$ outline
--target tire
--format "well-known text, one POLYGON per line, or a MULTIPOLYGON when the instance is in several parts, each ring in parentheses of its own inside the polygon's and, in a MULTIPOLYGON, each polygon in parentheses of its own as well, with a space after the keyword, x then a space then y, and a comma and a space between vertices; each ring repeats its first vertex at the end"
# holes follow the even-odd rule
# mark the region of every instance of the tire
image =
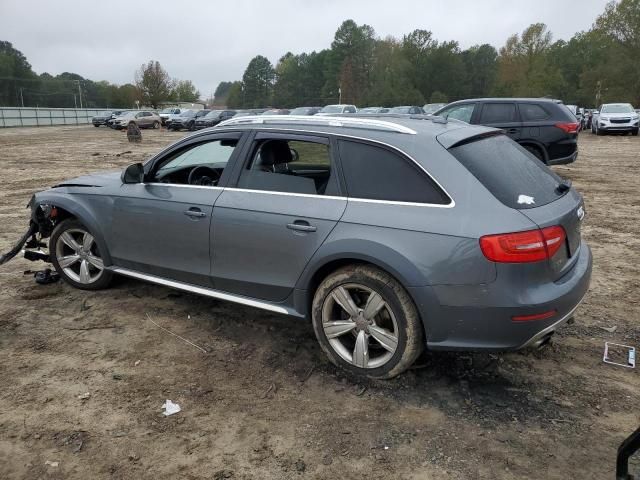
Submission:
POLYGON ((53 230, 49 244, 49 250, 52 263, 64 281, 78 289, 89 290, 97 290, 107 288, 113 277, 113 273, 105 269, 97 244, 89 231, 82 223, 75 219, 67 219, 58 224, 53 230), (77 258, 74 262, 72 257, 77 258))
POLYGON ((523 145, 524 148, 537 158, 541 162, 546 164, 545 158, 543 153, 540 148, 530 145, 523 145))
POLYGON ((321 347, 331 362, 349 373, 374 379, 390 379, 400 374, 412 365, 424 348, 423 329, 416 307, 406 290, 391 276, 378 268, 367 265, 350 265, 334 271, 323 280, 315 292, 312 304, 312 320, 314 331, 321 347), (380 299, 370 305, 379 305, 381 300, 384 305, 368 316, 366 310, 370 300, 380 299), (346 303, 357 316, 350 315, 342 306, 346 303), (342 292, 346 292, 352 302, 350 306, 342 292), (382 338, 387 347, 377 338, 382 338))
POLYGON ((195 131, 195 122, 191 122, 188 126, 188 130, 191 131, 195 131))
POLYGON ((595 132, 597 136, 601 136, 604 135, 604 132, 602 131, 596 126, 596 128, 595 132))
POLYGON ((156 121, 154 121, 153 124, 153 129, 159 129, 160 127, 160 122, 156 121))
POLYGON ((98 124, 94 124, 94 127, 98 128, 100 125, 98 124))
POLYGON ((634 129, 636 130, 632 130, 631 133, 632 136, 638 136, 639 130, 640 129, 634 129))

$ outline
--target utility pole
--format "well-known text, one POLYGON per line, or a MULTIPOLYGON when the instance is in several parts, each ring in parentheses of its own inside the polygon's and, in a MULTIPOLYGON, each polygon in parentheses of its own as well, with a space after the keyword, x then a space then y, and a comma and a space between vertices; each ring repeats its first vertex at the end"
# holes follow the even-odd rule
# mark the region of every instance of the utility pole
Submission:
POLYGON ((77 109, 76 95, 74 92, 73 96, 74 100, 74 108, 77 109))
POLYGON ((23 90, 23 89, 24 88, 20 87, 20 93, 21 105, 23 109, 24 107, 23 90))
POLYGON ((74 80, 78 83, 79 99, 80 105, 80 109, 83 109, 82 99, 82 95, 81 90, 80 80, 74 80))
POLYGON ((600 79, 597 83, 596 100, 595 108, 598 109, 600 104, 601 92, 601 87, 602 85, 600 79))

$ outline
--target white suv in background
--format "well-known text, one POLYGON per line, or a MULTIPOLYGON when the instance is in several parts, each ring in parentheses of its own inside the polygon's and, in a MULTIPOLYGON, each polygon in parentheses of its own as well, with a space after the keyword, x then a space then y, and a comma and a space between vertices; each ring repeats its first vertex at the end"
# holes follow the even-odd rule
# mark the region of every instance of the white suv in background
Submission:
POLYGON ((602 135, 611 132, 619 132, 623 133, 630 132, 633 136, 638 136, 640 117, 631 104, 625 103, 612 103, 608 104, 604 104, 600 107, 599 112, 593 119, 591 125, 591 131, 597 135, 602 135))
POLYGON ((322 108, 316 115, 323 116, 346 113, 357 113, 357 109, 354 105, 338 104, 333 105, 328 105, 322 108))

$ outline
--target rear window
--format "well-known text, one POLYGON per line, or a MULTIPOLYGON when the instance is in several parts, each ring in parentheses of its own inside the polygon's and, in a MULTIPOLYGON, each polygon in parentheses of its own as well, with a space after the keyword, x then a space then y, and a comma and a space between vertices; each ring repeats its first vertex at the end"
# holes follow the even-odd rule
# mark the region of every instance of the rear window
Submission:
POLYGON ((550 114, 541 106, 536 104, 519 104, 520 114, 521 114, 523 121, 538 121, 545 120, 550 118, 550 114))
POLYGON ((516 209, 525 209, 538 207, 552 202, 562 196, 555 190, 562 179, 522 147, 505 135, 496 135, 454 147, 449 150, 495 197, 508 207, 516 209))

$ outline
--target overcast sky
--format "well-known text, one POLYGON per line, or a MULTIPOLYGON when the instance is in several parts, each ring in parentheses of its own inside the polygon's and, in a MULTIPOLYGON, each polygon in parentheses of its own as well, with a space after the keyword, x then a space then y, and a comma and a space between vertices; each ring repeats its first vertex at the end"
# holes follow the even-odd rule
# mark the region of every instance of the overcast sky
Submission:
POLYGON ((91 0, 0 0, 0 40, 8 40, 25 55, 37 73, 47 72, 54 75, 68 70, 93 80, 107 80, 117 84, 133 82, 134 71, 149 59, 159 60, 172 77, 192 80, 205 98, 210 95, 220 81, 240 79, 249 60, 258 53, 266 56, 275 64, 280 56, 288 51, 299 53, 328 48, 336 30, 343 20, 350 18, 358 23, 371 25, 381 38, 390 35, 399 37, 417 28, 431 30, 438 40, 457 40, 463 49, 475 44, 489 43, 499 48, 509 36, 536 22, 546 22, 556 39, 569 39, 575 32, 588 29, 607 4, 607 0, 536 0, 532 2, 497 0, 232 0, 225 1, 115 0, 98 1, 91 0))

